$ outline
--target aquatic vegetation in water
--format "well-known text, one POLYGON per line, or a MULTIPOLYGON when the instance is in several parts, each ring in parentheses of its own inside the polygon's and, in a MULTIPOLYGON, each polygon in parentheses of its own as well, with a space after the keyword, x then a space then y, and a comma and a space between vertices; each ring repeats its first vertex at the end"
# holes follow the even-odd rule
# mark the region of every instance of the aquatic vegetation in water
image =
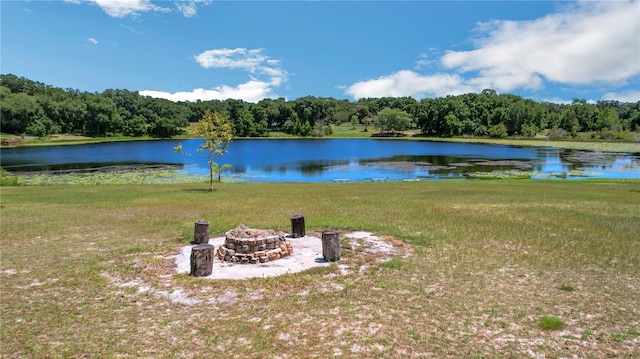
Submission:
POLYGON ((54 185, 86 185, 125 184, 162 184, 185 183, 200 183, 208 180, 208 176, 198 176, 188 175, 176 169, 138 169, 140 170, 120 171, 94 172, 74 172, 59 174, 44 173, 20 175, 23 184, 29 186, 54 185))
POLYGON ((530 171, 520 171, 515 170, 511 171, 503 171, 481 172, 475 172, 466 174, 466 178, 481 179, 525 179, 530 178, 534 173, 530 171))
POLYGON ((466 178, 481 179, 555 179, 553 178, 560 179, 575 177, 586 177, 594 175, 595 173, 577 170, 571 170, 567 172, 553 172, 547 173, 528 171, 509 170, 507 171, 477 172, 470 173, 466 174, 466 178))

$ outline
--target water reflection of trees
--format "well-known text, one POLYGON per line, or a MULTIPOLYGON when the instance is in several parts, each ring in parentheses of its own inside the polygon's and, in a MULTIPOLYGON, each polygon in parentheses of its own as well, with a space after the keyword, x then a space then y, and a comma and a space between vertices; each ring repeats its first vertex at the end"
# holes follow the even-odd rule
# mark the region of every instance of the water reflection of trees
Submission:
POLYGON ((288 167, 285 165, 282 165, 278 166, 266 166, 262 168, 263 172, 267 173, 265 174, 270 174, 274 172, 278 172, 279 173, 284 174, 288 171, 288 167))
MULTIPOLYGON (((575 164, 580 167, 594 167, 604 169, 614 168, 621 159, 621 155, 617 153, 602 153, 583 151, 572 151, 562 156, 564 160, 575 164)), ((626 158, 633 164, 635 163, 636 166, 640 165, 640 158, 633 156, 622 156, 623 159, 626 158)))
POLYGON ((344 166, 349 165, 349 161, 335 161, 327 162, 325 161, 313 162, 305 162, 300 165, 300 173, 307 175, 320 175, 326 170, 333 167, 344 166))
MULTIPOLYGON (((361 160, 360 165, 364 167, 375 167, 392 170, 409 171, 419 171, 426 172, 428 177, 429 175, 450 176, 463 176, 470 173, 481 172, 506 171, 515 170, 531 170, 535 164, 535 161, 527 160, 500 160, 472 159, 454 156, 440 156, 436 155, 418 156, 413 156, 404 155, 370 160, 361 160)), ((426 177, 422 175, 418 177, 426 177)))

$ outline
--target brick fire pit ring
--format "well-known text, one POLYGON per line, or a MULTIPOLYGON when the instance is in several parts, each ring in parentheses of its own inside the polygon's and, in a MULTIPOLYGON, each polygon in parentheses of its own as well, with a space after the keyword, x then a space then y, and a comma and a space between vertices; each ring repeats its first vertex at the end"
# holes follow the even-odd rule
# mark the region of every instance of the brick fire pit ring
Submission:
POLYGON ((225 242, 217 247, 216 256, 222 261, 245 264, 251 264, 264 263, 282 258, 293 254, 293 246, 284 233, 275 231, 254 229, 242 225, 225 233, 225 242))

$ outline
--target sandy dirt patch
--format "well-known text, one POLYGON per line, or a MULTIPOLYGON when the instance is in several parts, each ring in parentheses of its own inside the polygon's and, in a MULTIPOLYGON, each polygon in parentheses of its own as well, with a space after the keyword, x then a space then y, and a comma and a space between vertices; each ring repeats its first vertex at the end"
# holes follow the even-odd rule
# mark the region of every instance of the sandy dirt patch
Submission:
MULTIPOLYGON (((264 263, 244 264, 224 262, 214 257, 212 275, 202 278, 213 279, 241 279, 270 277, 299 272, 316 267, 327 266, 331 264, 322 257, 322 240, 316 236, 310 235, 295 239, 288 234, 287 238, 291 243, 294 250, 293 255, 264 263)), ((391 254, 393 250, 393 245, 381 237, 375 236, 368 232, 359 231, 341 234, 345 238, 361 240, 370 252, 391 254)), ((190 273, 190 261, 191 251, 194 245, 189 245, 181 248, 180 252, 174 256, 176 267, 176 273, 190 273)), ((225 237, 217 237, 209 239, 209 244, 218 247, 224 243, 225 237)))

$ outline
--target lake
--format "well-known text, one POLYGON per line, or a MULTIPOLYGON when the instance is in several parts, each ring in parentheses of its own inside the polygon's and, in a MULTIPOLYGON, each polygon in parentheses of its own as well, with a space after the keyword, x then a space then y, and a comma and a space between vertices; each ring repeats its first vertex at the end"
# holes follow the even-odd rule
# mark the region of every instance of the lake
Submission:
MULTIPOLYGON (((401 139, 236 139, 229 145, 227 153, 215 161, 220 165, 230 164, 234 169, 223 173, 223 179, 237 181, 264 182, 302 182, 423 180, 508 177, 577 179, 586 178, 640 178, 640 158, 637 154, 599 153, 544 147, 521 147, 498 145, 440 142, 401 139)), ((1 167, 16 174, 37 171, 91 171, 110 167, 178 165, 179 170, 189 175, 208 175, 207 152, 196 152, 202 139, 117 142, 77 145, 5 148, 0 150, 1 167), (186 155, 175 153, 172 148, 181 144, 186 155)))

